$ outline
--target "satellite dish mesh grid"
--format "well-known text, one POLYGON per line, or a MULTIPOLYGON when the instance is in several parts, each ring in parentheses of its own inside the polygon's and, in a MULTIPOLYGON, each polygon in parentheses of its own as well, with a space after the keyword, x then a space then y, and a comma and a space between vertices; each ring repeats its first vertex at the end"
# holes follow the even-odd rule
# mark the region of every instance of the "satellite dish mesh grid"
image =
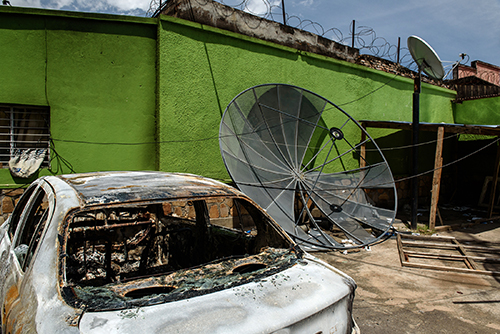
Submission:
POLYGON ((229 174, 239 188, 268 212, 300 245, 309 250, 343 249, 366 246, 379 240, 391 227, 396 214, 397 202, 395 183, 388 164, 377 145, 365 130, 350 116, 340 108, 317 94, 295 86, 280 84, 264 84, 247 89, 234 98, 224 112, 220 126, 219 138, 221 154, 229 174), (376 206, 369 195, 381 190, 391 192, 394 199, 394 207, 387 208, 376 206), (354 159, 364 159, 359 155, 362 144, 370 148, 365 168, 352 167, 354 159), (361 130, 367 139, 357 144, 345 136, 361 130))

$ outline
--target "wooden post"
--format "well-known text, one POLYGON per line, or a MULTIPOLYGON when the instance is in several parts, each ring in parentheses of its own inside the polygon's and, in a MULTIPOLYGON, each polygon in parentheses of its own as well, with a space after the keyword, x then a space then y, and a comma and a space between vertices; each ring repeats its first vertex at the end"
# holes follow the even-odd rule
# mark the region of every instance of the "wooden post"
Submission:
POLYGON ((430 212, 429 223, 429 229, 434 230, 435 226, 437 207, 439 197, 440 185, 442 169, 442 153, 444 133, 444 128, 442 126, 438 128, 436 149, 434 170, 432 186, 432 195, 430 212))
POLYGON ((500 167, 500 145, 498 146, 497 147, 497 151, 494 169, 494 173, 492 183, 490 199, 489 208, 489 213, 488 217, 492 218, 495 202, 495 198, 498 179, 498 175, 500 167))
MULTIPOLYGON (((366 144, 364 143, 366 139, 366 135, 364 131, 362 131, 361 134, 361 142, 362 144, 360 148, 360 160, 359 165, 360 163, 360 168, 362 168, 366 167, 366 144)), ((362 123, 362 127, 365 128, 363 124, 362 123)))

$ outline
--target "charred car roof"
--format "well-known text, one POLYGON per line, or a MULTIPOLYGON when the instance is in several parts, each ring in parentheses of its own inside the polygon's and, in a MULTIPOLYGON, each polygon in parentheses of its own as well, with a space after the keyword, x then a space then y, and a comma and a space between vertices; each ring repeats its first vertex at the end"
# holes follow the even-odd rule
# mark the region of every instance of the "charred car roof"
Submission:
POLYGON ((72 175, 62 175, 58 177, 75 189, 84 205, 94 205, 120 203, 176 198, 204 197, 205 196, 241 196, 241 194, 234 189, 220 182, 195 175, 189 174, 157 172, 97 172, 72 175))

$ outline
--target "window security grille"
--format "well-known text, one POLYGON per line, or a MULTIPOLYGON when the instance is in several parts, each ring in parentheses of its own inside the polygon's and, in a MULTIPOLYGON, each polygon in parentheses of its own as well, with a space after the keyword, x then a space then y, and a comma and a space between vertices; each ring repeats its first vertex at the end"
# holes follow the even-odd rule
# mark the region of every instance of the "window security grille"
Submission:
POLYGON ((49 108, 45 107, 21 106, 0 105, 0 168, 9 168, 9 161, 17 152, 29 149, 46 149, 47 151, 41 167, 50 167, 50 113, 49 108))

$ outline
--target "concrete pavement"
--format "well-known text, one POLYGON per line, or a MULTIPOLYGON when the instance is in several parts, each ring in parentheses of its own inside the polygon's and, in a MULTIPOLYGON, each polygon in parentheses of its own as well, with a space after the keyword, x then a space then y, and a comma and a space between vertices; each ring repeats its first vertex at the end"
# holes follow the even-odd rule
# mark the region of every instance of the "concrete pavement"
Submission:
MULTIPOLYGON (((331 264, 349 275, 356 281, 358 286, 354 306, 353 315, 362 333, 368 334, 389 333, 448 333, 459 334, 463 333, 500 334, 500 276, 494 276, 448 272, 425 269, 409 268, 401 266, 395 237, 370 247, 371 251, 363 250, 346 254, 335 252, 313 253, 318 257, 331 264)), ((480 242, 484 241, 500 243, 500 222, 496 221, 450 232, 439 232, 440 236, 453 236, 462 241, 466 240, 480 242)), ((500 264, 496 268, 488 270, 500 270, 500 264)), ((500 258, 500 254, 494 255, 500 258)))

